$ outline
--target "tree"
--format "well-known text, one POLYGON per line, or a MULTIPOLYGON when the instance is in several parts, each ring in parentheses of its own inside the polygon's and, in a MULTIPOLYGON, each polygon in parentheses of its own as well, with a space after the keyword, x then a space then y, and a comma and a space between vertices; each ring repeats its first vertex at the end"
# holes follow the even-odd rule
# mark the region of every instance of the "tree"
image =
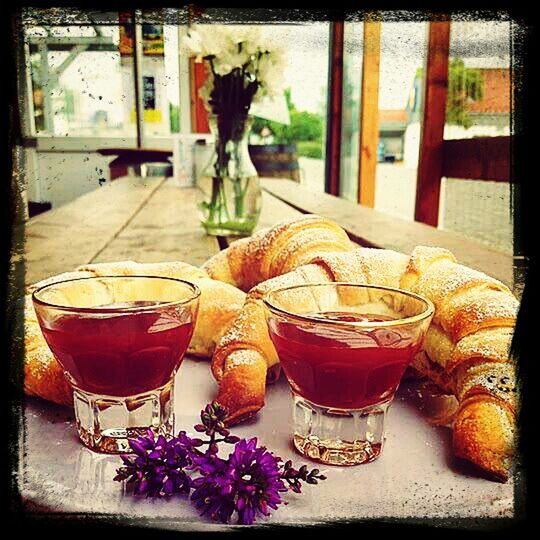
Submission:
MULTIPOLYGON (((446 106, 446 122, 449 124, 458 125, 467 128, 471 127, 472 121, 469 115, 467 104, 471 100, 479 100, 483 98, 483 81, 482 74, 480 69, 470 68, 465 67, 463 59, 458 58, 454 58, 449 61, 448 78, 448 92, 446 106)), ((417 70, 417 77, 422 77, 423 73, 422 67, 417 70)))
POLYGON ((269 127, 274 135, 275 144, 293 144, 306 141, 322 143, 323 131, 323 120, 322 115, 306 111, 299 111, 292 101, 290 88, 285 90, 285 95, 290 117, 290 124, 286 125, 256 117, 252 129, 253 133, 260 133, 264 126, 269 127))
POLYGON ((476 101, 482 99, 483 95, 483 81, 481 71, 477 69, 466 68, 463 61, 459 58, 455 58, 450 61, 449 66, 448 94, 446 108, 446 122, 450 124, 460 125, 468 129, 472 124, 468 111, 467 104, 470 99, 476 101))

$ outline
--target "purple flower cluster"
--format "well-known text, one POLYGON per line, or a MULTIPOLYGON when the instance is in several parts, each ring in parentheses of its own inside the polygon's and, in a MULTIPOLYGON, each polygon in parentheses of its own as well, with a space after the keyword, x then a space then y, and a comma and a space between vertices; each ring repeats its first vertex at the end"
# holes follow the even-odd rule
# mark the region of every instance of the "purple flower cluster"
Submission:
POLYGON ((135 494, 151 497, 165 497, 177 493, 191 494, 190 500, 200 512, 224 523, 229 523, 236 512, 239 524, 253 524, 259 515, 267 516, 283 502, 280 493, 290 490, 300 494, 302 481, 312 484, 325 479, 316 468, 309 472, 304 464, 299 470, 293 469, 291 460, 284 463, 263 446, 257 446, 257 439, 241 439, 231 435, 225 426, 226 410, 214 401, 201 412, 201 423, 195 426, 195 431, 204 432, 209 440, 189 437, 183 430, 174 438, 156 437, 150 429, 147 436, 129 440, 133 454, 121 456, 125 465, 118 470, 114 480, 123 481, 132 486, 135 494), (223 442, 235 445, 227 460, 218 456, 219 445, 223 442), (206 450, 202 452, 202 446, 207 446, 206 450))
POLYGON ((191 497, 197 508, 204 514, 209 514, 214 518, 228 523, 235 510, 238 514, 238 523, 249 524, 254 522, 258 513, 268 516, 271 508, 275 510, 282 502, 280 492, 286 492, 287 488, 281 478, 280 461, 263 447, 257 447, 257 438, 247 440, 243 439, 236 443, 234 450, 226 461, 211 453, 199 460, 200 477, 194 480, 195 489, 191 497))
POLYGON ((117 470, 117 474, 114 479, 118 481, 126 480, 128 484, 133 484, 135 494, 153 497, 169 496, 175 493, 184 493, 189 494, 192 488, 192 478, 185 472, 191 465, 190 449, 195 447, 191 440, 189 446, 185 445, 180 437, 168 440, 163 436, 158 436, 156 440, 152 431, 148 430, 146 437, 139 437, 129 441, 132 450, 134 455, 125 455, 121 456, 125 466, 117 470))

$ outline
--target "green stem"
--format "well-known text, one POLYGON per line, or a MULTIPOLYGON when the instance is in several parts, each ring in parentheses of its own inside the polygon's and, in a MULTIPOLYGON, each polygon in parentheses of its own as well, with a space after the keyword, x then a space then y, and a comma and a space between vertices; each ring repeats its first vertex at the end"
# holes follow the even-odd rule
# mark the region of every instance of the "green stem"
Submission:
POLYGON ((212 188, 211 199, 209 203, 209 207, 208 222, 214 222, 215 217, 215 213, 218 208, 218 199, 220 191, 220 186, 222 183, 222 179, 219 177, 212 177, 212 188))
POLYGON ((244 217, 244 204, 245 192, 242 188, 241 181, 243 180, 239 179, 237 181, 233 181, 234 190, 235 194, 235 214, 236 218, 240 218, 244 217))
POLYGON ((230 214, 229 216, 227 201, 225 189, 225 183, 223 178, 220 185, 220 189, 221 209, 219 223, 222 223, 230 220, 230 214))

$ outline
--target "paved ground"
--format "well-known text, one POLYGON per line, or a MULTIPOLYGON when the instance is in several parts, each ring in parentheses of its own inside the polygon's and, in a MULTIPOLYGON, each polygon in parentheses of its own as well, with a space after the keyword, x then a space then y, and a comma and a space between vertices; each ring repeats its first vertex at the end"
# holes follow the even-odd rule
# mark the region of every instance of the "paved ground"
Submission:
MULTIPOLYGON (((442 181, 440 227, 478 240, 491 247, 512 254, 513 225, 512 225, 510 184, 505 183, 456 179, 447 179, 442 181)), ((381 164, 377 165, 376 209, 395 216, 410 220, 414 219, 415 192, 416 186, 416 170, 405 168, 401 163, 396 164, 381 164)), ((300 166, 302 170, 302 180, 305 185, 317 190, 324 190, 324 161, 300 157, 300 166)))

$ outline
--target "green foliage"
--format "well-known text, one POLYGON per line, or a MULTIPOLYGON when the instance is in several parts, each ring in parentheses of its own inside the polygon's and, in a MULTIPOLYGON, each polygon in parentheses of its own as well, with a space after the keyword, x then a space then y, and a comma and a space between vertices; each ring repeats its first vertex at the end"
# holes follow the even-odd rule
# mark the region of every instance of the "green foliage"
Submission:
POLYGON ((169 102, 169 107, 170 129, 170 133, 180 133, 180 109, 178 105, 175 105, 169 102))
MULTIPOLYGON (((446 122, 449 124, 462 126, 466 128, 471 127, 472 122, 467 109, 467 103, 471 100, 479 100, 483 98, 483 81, 480 69, 469 68, 465 67, 463 59, 458 58, 454 58, 449 61, 448 82, 448 93, 446 107, 446 122)), ((417 76, 422 77, 422 68, 417 69, 417 76)))
MULTIPOLYGON (((290 117, 290 125, 286 125, 260 118, 255 117, 252 129, 253 133, 260 133, 265 126, 269 127, 273 134, 275 144, 298 144, 299 142, 310 141, 322 146, 323 130, 323 120, 322 115, 313 113, 306 111, 298 111, 292 102, 290 89, 286 89, 285 95, 290 117)), ((313 153, 315 151, 309 150, 313 153)))
POLYGON ((467 110, 467 104, 468 100, 480 100, 483 96, 483 81, 480 69, 471 69, 464 66, 463 60, 457 58, 450 60, 449 69, 448 94, 446 108, 446 122, 450 124, 460 125, 468 129, 473 124, 467 110))
POLYGON ((297 152, 299 157, 305 157, 317 159, 323 159, 323 154, 322 141, 298 141, 297 144, 297 152))

